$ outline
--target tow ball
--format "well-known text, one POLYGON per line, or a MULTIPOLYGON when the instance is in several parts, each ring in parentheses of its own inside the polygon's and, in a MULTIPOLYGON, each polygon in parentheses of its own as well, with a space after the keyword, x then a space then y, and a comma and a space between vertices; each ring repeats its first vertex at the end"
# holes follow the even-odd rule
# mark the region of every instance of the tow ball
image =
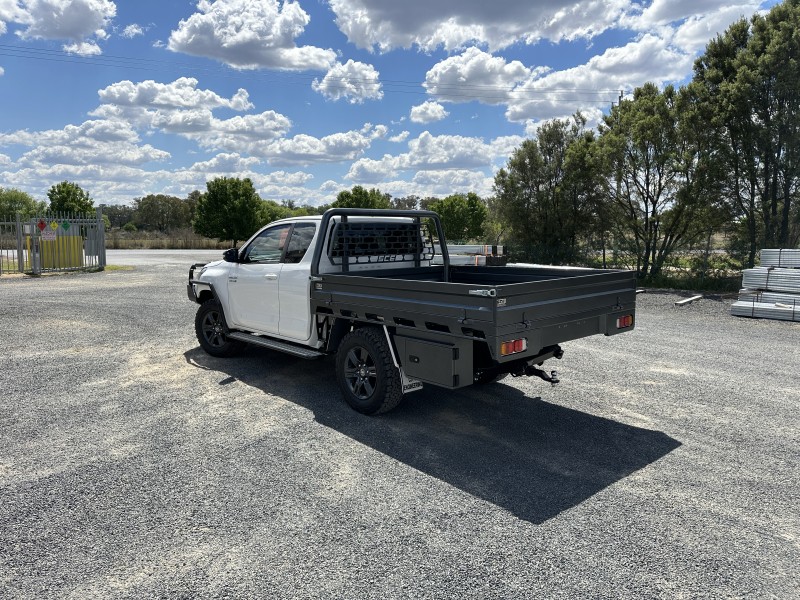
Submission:
POLYGON ((533 365, 527 365, 524 370, 524 374, 527 376, 534 376, 538 377, 547 382, 551 383, 551 386, 554 386, 559 383, 557 371, 553 370, 548 374, 547 372, 533 365))

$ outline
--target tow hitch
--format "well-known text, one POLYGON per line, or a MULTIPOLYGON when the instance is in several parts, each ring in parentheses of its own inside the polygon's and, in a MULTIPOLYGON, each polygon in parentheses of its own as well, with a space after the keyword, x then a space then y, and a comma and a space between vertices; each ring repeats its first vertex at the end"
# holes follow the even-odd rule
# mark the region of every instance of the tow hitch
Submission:
POLYGON ((524 374, 527 376, 534 376, 538 377, 547 382, 551 383, 551 386, 554 386, 559 383, 559 381, 556 370, 551 370, 549 374, 545 371, 533 365, 527 365, 524 370, 524 374))

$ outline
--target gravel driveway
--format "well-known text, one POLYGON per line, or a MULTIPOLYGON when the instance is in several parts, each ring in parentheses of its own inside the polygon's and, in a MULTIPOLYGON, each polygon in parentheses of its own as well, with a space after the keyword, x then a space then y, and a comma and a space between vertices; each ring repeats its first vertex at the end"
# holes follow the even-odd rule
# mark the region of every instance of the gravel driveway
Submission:
POLYGON ((189 264, 218 256, 219 252, 109 251, 109 265, 135 265, 132 269, 27 279, 0 277, 0 598, 182 597, 366 598, 799 597, 800 531, 800 324, 731 318, 727 302, 707 299, 678 309, 675 294, 640 294, 635 332, 566 343, 564 361, 554 363, 563 382, 555 388, 535 379, 512 379, 486 387, 447 391, 431 387, 412 395, 395 411, 372 419, 347 409, 335 386, 332 360, 308 362, 254 347, 237 359, 214 359, 200 351, 192 330, 195 307, 184 295, 189 264))

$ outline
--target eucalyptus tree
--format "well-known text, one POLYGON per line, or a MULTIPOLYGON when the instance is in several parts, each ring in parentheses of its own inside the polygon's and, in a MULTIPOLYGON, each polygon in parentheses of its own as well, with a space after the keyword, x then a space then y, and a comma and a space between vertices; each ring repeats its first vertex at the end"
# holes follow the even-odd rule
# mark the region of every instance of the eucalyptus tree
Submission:
POLYGON ((660 274, 667 260, 678 250, 686 246, 705 230, 701 222, 708 214, 708 179, 703 172, 708 169, 708 153, 705 149, 691 101, 670 85, 661 92, 652 82, 634 90, 632 99, 625 100, 613 109, 601 125, 600 142, 605 154, 607 172, 614 183, 614 197, 620 212, 615 225, 619 238, 636 257, 637 274, 641 277, 652 277, 660 274))
POLYGON ((759 162, 756 142, 760 125, 752 119, 753 110, 751 94, 745 93, 745 86, 737 85, 738 57, 746 47, 750 36, 749 23, 743 19, 731 25, 727 31, 710 41, 704 53, 695 61, 693 82, 688 86, 694 96, 700 100, 705 118, 704 126, 713 138, 716 152, 721 164, 718 171, 720 192, 730 208, 732 238, 737 246, 740 239, 744 242, 745 265, 753 267, 763 229, 760 215, 759 162))
POLYGON ((797 195, 800 178, 800 98, 796 85, 800 78, 800 38, 796 35, 800 27, 800 0, 786 0, 771 9, 766 15, 757 14, 749 22, 743 19, 735 23, 709 43, 703 55, 696 61, 692 85, 707 105, 708 125, 715 132, 717 153, 724 162, 721 187, 733 210, 734 222, 744 234, 747 266, 753 266, 758 247, 785 247, 791 244, 796 234, 797 195))
POLYGON ((800 29, 800 0, 785 0, 775 6, 765 15, 755 15, 752 20, 751 36, 745 49, 739 53, 737 62, 736 85, 742 89, 742 94, 752 97, 752 118, 759 126, 755 141, 760 157, 761 214, 764 222, 764 246, 785 246, 789 239, 790 217, 800 175, 800 98, 797 87, 800 76, 800 37, 797 33, 800 29))
POLYGON ((765 15, 756 14, 752 19, 751 36, 745 49, 739 54, 736 84, 743 88, 742 92, 752 97, 753 118, 760 126, 755 143, 760 155, 760 172, 761 212, 764 224, 764 246, 784 247, 789 240, 792 205, 796 198, 800 176, 800 96, 798 89, 800 74, 800 0, 784 0, 765 15))
POLYGON ((536 139, 525 140, 513 153, 505 168, 499 170, 494 179, 495 196, 491 201, 491 213, 502 226, 510 239, 518 245, 521 258, 552 263, 572 262, 576 259, 580 242, 590 231, 592 220, 592 207, 585 190, 580 187, 586 180, 570 167, 579 163, 577 146, 585 136, 585 119, 578 115, 569 120, 554 120, 546 122, 540 127, 536 139))
POLYGON ((191 214, 190 207, 186 200, 173 196, 161 194, 150 194, 141 198, 134 199, 134 214, 133 221, 138 229, 155 230, 162 232, 188 227, 191 222, 191 214))

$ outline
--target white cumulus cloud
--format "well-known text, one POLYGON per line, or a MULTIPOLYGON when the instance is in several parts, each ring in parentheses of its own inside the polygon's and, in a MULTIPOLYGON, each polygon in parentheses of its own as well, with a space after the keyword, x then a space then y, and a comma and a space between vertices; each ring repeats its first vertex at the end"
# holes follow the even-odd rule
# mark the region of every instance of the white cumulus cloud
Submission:
POLYGON ((439 102, 427 101, 422 104, 411 108, 410 115, 410 119, 412 122, 425 124, 445 119, 449 114, 439 102))
POLYGON ((90 113, 94 116, 127 121, 135 128, 174 134, 196 141, 203 148, 245 153, 253 147, 262 145, 285 135, 291 127, 291 121, 283 115, 274 111, 266 111, 256 114, 239 115, 226 119, 221 119, 212 114, 215 109, 224 108, 241 112, 253 108, 246 90, 240 89, 230 98, 223 97, 210 90, 198 89, 196 78, 180 78, 170 83, 161 83, 150 80, 138 83, 127 81, 118 82, 98 91, 102 105, 90 113))
POLYGON ((243 111, 254 107, 249 100, 248 92, 241 88, 230 99, 224 98, 212 91, 197 88, 198 80, 190 77, 182 77, 174 81, 166 84, 148 80, 137 83, 126 80, 109 85, 98 92, 101 102, 125 106, 138 106, 148 108, 166 108, 183 109, 200 108, 211 109, 223 107, 238 111, 243 111))
POLYGON ((256 144, 251 148, 254 154, 266 156, 272 165, 304 165, 322 163, 340 162, 357 159, 361 155, 369 148, 374 140, 386 134, 386 126, 373 126, 368 124, 360 130, 336 133, 319 138, 305 134, 300 134, 290 138, 285 138, 261 145, 256 144))
POLYGON ((718 34, 723 33, 730 25, 743 17, 747 18, 756 11, 760 3, 756 2, 747 4, 724 6, 715 11, 704 14, 693 16, 685 20, 676 30, 673 39, 674 44, 687 52, 696 53, 703 50, 710 40, 718 34))
POLYGON ((102 54, 102 51, 98 44, 92 41, 85 41, 71 44, 67 44, 63 46, 63 50, 69 54, 74 54, 82 56, 94 56, 102 54))
POLYGON ((503 57, 492 55, 477 48, 473 47, 456 56, 448 57, 434 66, 426 75, 424 86, 431 95, 453 102, 466 102, 477 98, 488 104, 501 104, 507 102, 514 87, 534 76, 547 72, 546 68, 530 69, 518 61, 507 62, 503 57))
POLYGON ((401 143, 405 141, 409 137, 410 133, 407 129, 398 134, 388 138, 388 141, 394 143, 401 143))
POLYGON ((197 7, 197 12, 179 23, 178 28, 171 33, 168 44, 170 50, 187 54, 212 58, 238 69, 326 70, 335 62, 335 54, 332 50, 309 46, 297 46, 295 39, 302 34, 311 17, 295 2, 280 2, 276 0, 199 0, 197 7))
POLYGON ((131 39, 131 38, 139 36, 144 35, 146 29, 137 24, 133 23, 134 24, 127 25, 122 31, 120 35, 125 38, 131 39))
POLYGON ((653 34, 646 34, 622 47, 613 47, 591 58, 587 63, 559 71, 553 71, 545 66, 526 66, 518 61, 509 61, 472 47, 459 55, 446 58, 428 71, 424 85, 430 94, 441 101, 454 102, 478 101, 485 104, 506 106, 506 117, 513 122, 537 121, 568 116, 580 111, 593 115, 600 109, 607 109, 617 98, 619 89, 628 91, 649 81, 662 85, 683 80, 691 71, 694 55, 676 46, 669 40, 653 34))
MULTIPOLYGON (((634 23, 641 29, 676 22, 682 22, 690 15, 699 15, 717 12, 730 6, 730 2, 725 0, 653 0, 651 4, 645 8, 634 23)), ((747 13, 752 15, 761 3, 750 1, 747 13)))
POLYGON ((17 34, 24 39, 67 40, 71 42, 63 47, 66 52, 84 55, 94 55, 102 53, 96 41, 108 38, 107 28, 116 14, 116 4, 110 0, 26 0, 9 11, 8 1, 5 10, 0 6, 0 20, 10 20, 18 22, 26 26, 17 34))
POLYGON ((559 0, 509 0, 499 9, 496 3, 479 0, 407 0, 403 2, 388 2, 384 0, 330 0, 330 5, 336 17, 336 24, 352 43, 362 48, 376 48, 381 51, 416 46, 426 51, 441 47, 450 51, 476 43, 486 45, 493 50, 506 47, 516 42, 535 43, 541 39, 555 41, 591 38, 614 26, 629 13, 639 11, 638 4, 628 0, 579 0, 569 3, 559 0))
POLYGON ((418 174, 423 171, 446 171, 491 170, 498 161, 505 161, 513 149, 520 145, 525 138, 518 136, 503 136, 488 142, 476 137, 453 135, 435 136, 426 131, 408 143, 408 152, 395 155, 386 154, 380 159, 361 158, 352 164, 346 178, 358 183, 377 183, 396 176, 403 171, 409 171, 418 174))
POLYGON ((630 90, 647 82, 653 82, 659 85, 682 80, 691 72, 694 57, 673 46, 667 40, 648 34, 620 48, 611 48, 593 57, 585 64, 561 71, 555 71, 538 78, 534 77, 516 88, 507 108, 507 117, 513 121, 523 121, 530 118, 539 120, 568 115, 580 110, 589 110, 595 108, 607 108, 617 100, 618 90, 630 90))
POLYGON ((349 60, 345 64, 337 63, 332 67, 321 81, 315 79, 312 84, 312 88, 327 98, 333 100, 345 99, 352 104, 359 104, 367 100, 380 100, 383 96, 378 71, 371 65, 349 60))

